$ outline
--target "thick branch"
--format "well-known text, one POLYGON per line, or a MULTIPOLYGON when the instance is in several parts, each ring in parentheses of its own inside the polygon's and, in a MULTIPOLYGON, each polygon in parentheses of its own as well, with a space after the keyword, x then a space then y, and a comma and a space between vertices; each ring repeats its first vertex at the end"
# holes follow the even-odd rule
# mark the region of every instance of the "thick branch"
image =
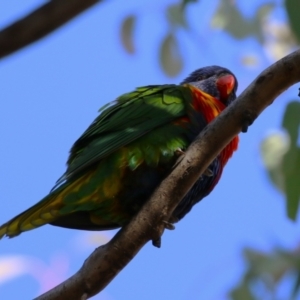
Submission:
POLYGON ((37 300, 64 299, 86 299, 101 291, 122 269, 149 240, 158 238, 163 231, 163 220, 168 220, 171 213, 201 174, 232 138, 254 121, 257 116, 280 94, 286 89, 295 83, 300 81, 300 49, 290 55, 282 59, 261 73, 247 89, 242 93, 239 98, 217 118, 205 128, 189 148, 186 153, 185 157, 154 193, 151 198, 129 225, 119 231, 115 237, 107 244, 96 249, 76 274, 52 290, 37 298, 37 300))
POLYGON ((36 41, 50 33, 80 13, 101 0, 52 0, 47 3, 17 22, 0 31, 0 58, 4 57, 31 43, 36 41))

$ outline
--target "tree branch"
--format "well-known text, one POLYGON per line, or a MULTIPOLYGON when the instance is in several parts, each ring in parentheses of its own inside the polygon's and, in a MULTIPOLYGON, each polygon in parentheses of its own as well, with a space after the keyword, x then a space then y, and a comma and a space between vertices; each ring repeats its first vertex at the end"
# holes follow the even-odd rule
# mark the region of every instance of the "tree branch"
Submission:
POLYGON ((2 58, 36 41, 50 33, 91 6, 102 0, 52 0, 47 3, 25 17, 0 31, 0 58, 2 58))
POLYGON ((265 108, 273 102, 276 97, 293 84, 300 81, 300 49, 277 62, 261 73, 239 97, 235 102, 231 105, 203 130, 197 138, 187 150, 183 159, 162 183, 135 218, 127 226, 120 230, 110 242, 96 249, 84 263, 80 270, 70 278, 53 289, 40 296, 35 300, 86 299, 98 293, 125 267, 141 248, 150 240, 159 238, 164 229, 163 221, 168 219, 177 205, 203 172, 234 136, 248 127, 265 108))

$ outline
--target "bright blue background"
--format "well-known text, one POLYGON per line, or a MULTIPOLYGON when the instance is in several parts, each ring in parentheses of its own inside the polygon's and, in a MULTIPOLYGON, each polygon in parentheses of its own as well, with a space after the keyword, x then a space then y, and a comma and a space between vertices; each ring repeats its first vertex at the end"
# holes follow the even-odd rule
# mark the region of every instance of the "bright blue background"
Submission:
MULTIPOLYGON (((111 1, 99 4, 44 39, 6 58, 1 61, 0 82, 1 115, 0 119, 1 199, 0 224, 31 206, 48 193, 57 179, 65 171, 65 163, 70 147, 97 115, 97 110, 106 103, 138 86, 153 84, 178 83, 193 70, 205 65, 216 64, 230 68, 239 79, 239 94, 272 61, 253 37, 237 42, 227 34, 210 28, 209 23, 218 1, 201 1, 196 5, 189 5, 188 16, 194 30, 193 34, 180 33, 181 49, 185 58, 185 67, 178 77, 171 79, 166 77, 159 66, 158 47, 168 28, 165 20, 164 9, 171 1, 132 1, 111 1), (137 52, 133 57, 123 52, 119 35, 121 20, 131 12, 139 15, 135 37, 137 52), (259 63, 251 67, 242 66, 241 61, 244 54, 255 55, 259 63)), ((298 87, 292 87, 260 116, 247 134, 242 134, 239 150, 226 168, 221 181, 209 198, 197 205, 189 215, 177 225, 175 231, 166 231, 163 237, 161 250, 156 249, 149 243, 103 292, 93 298, 110 300, 133 299, 228 299, 227 293, 238 281, 245 267, 241 252, 243 247, 248 246, 267 251, 274 246, 295 247, 300 231, 300 226, 286 219, 284 198, 270 185, 259 157, 259 143, 271 129, 279 128, 284 108, 288 100, 296 98, 298 87)), ((13 239, 0 240, 0 299, 31 299, 54 284, 66 279, 80 268, 85 259, 97 245, 93 234, 48 226, 44 226, 13 239), (21 275, 5 280, 5 272, 14 270, 21 275)), ((0 25, 5 26, 43 1, 6 1, 0 3, 0 25)), ((247 17, 262 1, 239 1, 240 6, 247 17)), ((272 16, 284 21, 284 12, 278 8, 272 16)), ((113 233, 104 233, 99 236, 104 239, 113 233)))

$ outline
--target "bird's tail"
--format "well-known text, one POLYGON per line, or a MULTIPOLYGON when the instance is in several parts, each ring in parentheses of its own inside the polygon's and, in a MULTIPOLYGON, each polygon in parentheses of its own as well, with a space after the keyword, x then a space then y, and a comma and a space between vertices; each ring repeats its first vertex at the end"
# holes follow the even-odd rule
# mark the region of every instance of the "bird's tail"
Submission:
MULTIPOLYGON (((120 174, 111 173, 109 177, 107 173, 107 168, 94 168, 93 170, 67 181, 52 191, 42 200, 4 224, 0 228, 0 239, 4 236, 11 238, 16 236, 24 232, 41 226, 49 223, 58 224, 62 224, 55 222, 60 218, 79 212, 87 212, 101 209, 108 212, 107 203, 105 200, 115 199, 114 196, 121 187, 120 174)), ((101 227, 105 228, 117 226, 118 222, 112 223, 102 219, 96 222, 101 227)), ((119 209, 117 200, 115 200, 113 208, 115 210, 119 209)), ((63 227, 78 228, 72 225, 67 226, 64 223, 63 227)))
POLYGON ((63 200, 67 197, 65 196, 75 191, 76 191, 78 186, 83 182, 89 179, 89 176, 85 176, 76 179, 72 182, 67 182, 63 184, 55 190, 52 191, 45 197, 40 201, 31 207, 15 217, 1 226, 0 227, 0 239, 5 235, 10 238, 14 237, 22 233, 22 232, 30 230, 55 221, 62 214, 67 212, 61 209, 66 206, 63 200))
POLYGON ((58 214, 59 214, 58 210, 53 207, 53 209, 51 208, 53 200, 57 197, 56 193, 51 193, 39 202, 25 211, 15 217, 1 226, 0 227, 0 239, 5 235, 11 238, 16 236, 25 231, 33 229, 46 224, 56 219, 58 214))

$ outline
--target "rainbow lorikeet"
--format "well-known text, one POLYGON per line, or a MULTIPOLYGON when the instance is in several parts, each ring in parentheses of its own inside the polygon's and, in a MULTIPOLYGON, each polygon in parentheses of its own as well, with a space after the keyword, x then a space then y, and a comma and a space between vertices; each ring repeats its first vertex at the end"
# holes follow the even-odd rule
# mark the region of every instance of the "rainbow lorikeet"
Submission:
MULTIPOLYGON (((105 230, 121 227, 129 222, 162 181, 170 172, 179 158, 203 128, 210 122, 235 99, 238 82, 232 72, 225 68, 217 66, 210 66, 196 70, 179 85, 156 85, 141 87, 132 92, 123 95, 101 109, 100 114, 71 148, 66 171, 49 194, 39 202, 1 226, 0 231, 0 239, 4 236, 13 237, 25 231, 47 224, 69 228, 88 230, 105 230)), ((218 182, 226 163, 238 146, 238 137, 235 137, 215 159, 182 200, 167 222, 173 223, 183 218, 195 204, 210 193, 218 182)))

